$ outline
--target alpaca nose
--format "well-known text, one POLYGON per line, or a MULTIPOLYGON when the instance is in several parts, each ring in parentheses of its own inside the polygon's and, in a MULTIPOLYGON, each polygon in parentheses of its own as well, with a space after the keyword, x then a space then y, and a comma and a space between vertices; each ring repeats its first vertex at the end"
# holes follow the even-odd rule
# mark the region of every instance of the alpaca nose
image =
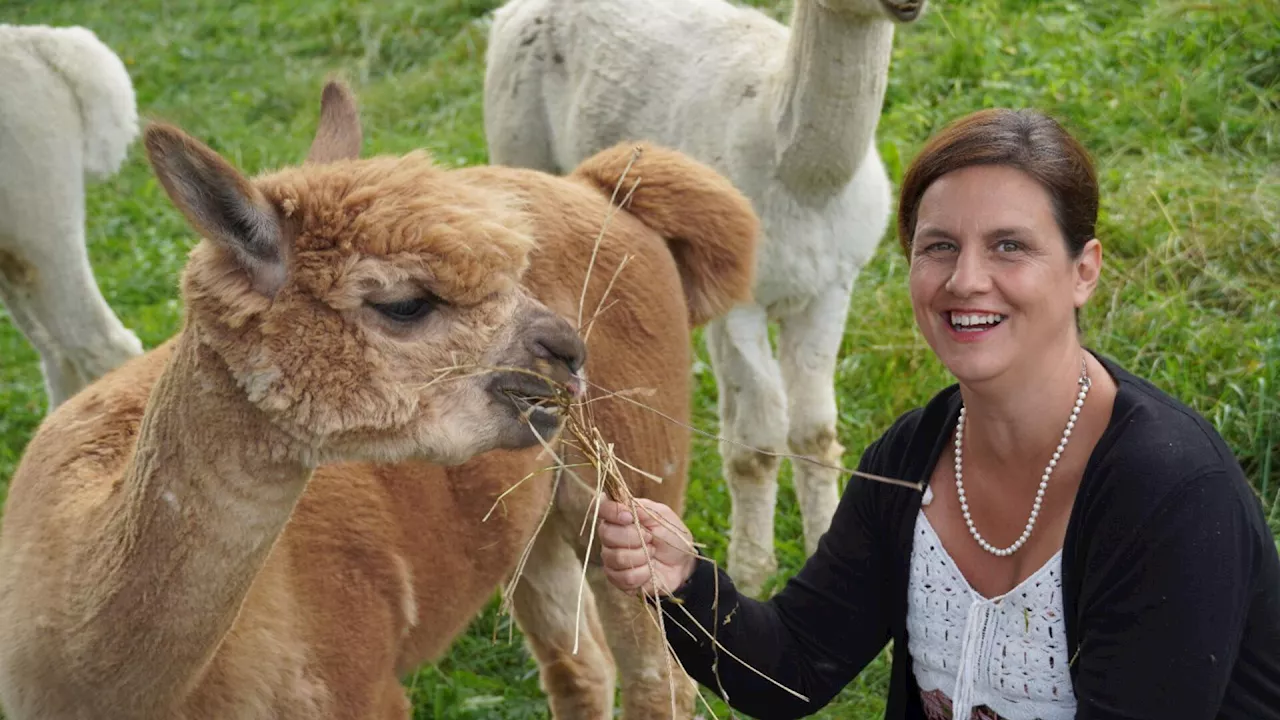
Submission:
POLYGON ((579 335, 569 323, 557 316, 549 315, 531 335, 528 349, 534 356, 547 361, 560 362, 570 373, 569 383, 571 391, 577 396, 582 391, 580 373, 586 361, 587 349, 579 335))
POLYGON ((557 334, 559 335, 544 337, 537 341, 538 349, 534 352, 545 359, 554 359, 561 362, 573 373, 577 373, 585 363, 586 347, 575 334, 557 334))
POLYGON ((531 350, 535 356, 548 360, 556 360, 564 364, 571 373, 578 373, 585 363, 586 355, 586 347, 577 334, 566 324, 563 329, 559 329, 537 336, 534 341, 531 350))

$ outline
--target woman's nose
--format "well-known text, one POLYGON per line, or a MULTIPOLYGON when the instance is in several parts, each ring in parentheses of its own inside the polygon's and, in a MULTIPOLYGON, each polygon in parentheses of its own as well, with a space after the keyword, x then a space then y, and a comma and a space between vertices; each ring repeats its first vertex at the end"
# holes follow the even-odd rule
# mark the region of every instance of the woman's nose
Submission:
POLYGON ((946 289, 953 294, 962 297, 981 293, 990 289, 990 272, 981 253, 975 250, 962 250, 956 260, 953 271, 946 284, 946 289))

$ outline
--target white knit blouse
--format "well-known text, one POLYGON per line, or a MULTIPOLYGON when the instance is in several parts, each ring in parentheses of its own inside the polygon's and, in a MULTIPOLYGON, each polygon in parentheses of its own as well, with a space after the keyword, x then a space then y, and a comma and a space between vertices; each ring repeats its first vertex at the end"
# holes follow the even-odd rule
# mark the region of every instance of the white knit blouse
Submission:
POLYGON ((941 543, 922 509, 918 514, 910 565, 907 623, 908 647, 928 717, 997 718, 1004 720, 1072 720, 1076 706, 1069 673, 1061 587, 1061 551, 1014 589, 996 598, 985 598, 971 587, 941 543), (942 707, 953 706, 955 712, 943 714, 942 707))

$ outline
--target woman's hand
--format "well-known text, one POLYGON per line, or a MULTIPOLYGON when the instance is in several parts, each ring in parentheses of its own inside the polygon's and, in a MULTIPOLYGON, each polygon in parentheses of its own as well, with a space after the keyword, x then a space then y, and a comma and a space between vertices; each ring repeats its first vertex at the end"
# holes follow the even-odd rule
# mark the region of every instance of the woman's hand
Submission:
POLYGON ((599 515, 599 530, 605 574, 615 586, 629 593, 641 588, 648 595, 660 594, 665 595, 680 587, 694 571, 697 556, 690 532, 674 511, 664 504, 641 498, 635 500, 639 516, 638 526, 629 507, 602 497, 599 515))

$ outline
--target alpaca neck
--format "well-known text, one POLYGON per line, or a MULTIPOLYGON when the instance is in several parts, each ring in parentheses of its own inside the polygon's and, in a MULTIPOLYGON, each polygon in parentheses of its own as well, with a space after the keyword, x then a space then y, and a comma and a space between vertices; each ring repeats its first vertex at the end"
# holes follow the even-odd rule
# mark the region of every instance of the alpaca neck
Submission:
POLYGON ((883 17, 841 15, 812 0, 796 0, 776 119, 778 140, 778 175, 782 183, 800 195, 829 197, 844 187, 862 162, 873 142, 886 88, 894 28, 892 22, 883 17))
POLYGON ((242 603, 306 485, 312 469, 293 459, 288 443, 244 397, 219 356, 198 340, 198 329, 189 325, 179 338, 167 366, 153 389, 140 429, 136 449, 103 520, 106 526, 83 562, 81 624, 73 638, 75 656, 110 673, 100 677, 119 706, 133 709, 120 716, 160 716, 197 681, 233 622, 242 603))

